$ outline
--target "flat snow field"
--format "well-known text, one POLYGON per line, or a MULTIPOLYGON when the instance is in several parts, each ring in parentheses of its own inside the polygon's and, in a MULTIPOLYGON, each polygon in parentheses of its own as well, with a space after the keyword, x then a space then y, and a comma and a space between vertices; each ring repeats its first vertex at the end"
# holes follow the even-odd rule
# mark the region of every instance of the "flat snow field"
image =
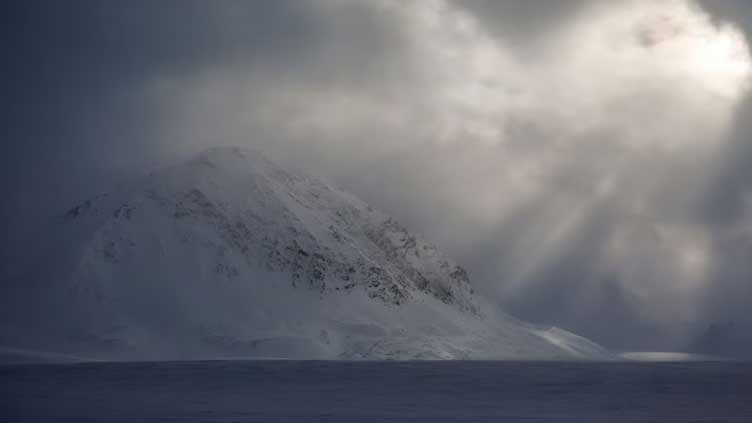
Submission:
POLYGON ((202 362, 159 362, 0 365, 0 422, 84 421, 91 422, 131 422, 146 421, 179 422, 590 422, 752 422, 752 362, 473 362, 468 361, 424 362, 242 361, 206 361, 202 362))

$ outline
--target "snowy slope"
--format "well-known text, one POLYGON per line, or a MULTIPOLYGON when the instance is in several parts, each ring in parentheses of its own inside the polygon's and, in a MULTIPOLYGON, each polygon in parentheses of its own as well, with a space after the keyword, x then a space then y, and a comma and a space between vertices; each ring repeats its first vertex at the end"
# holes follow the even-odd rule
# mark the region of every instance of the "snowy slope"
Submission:
POLYGON ((502 314, 475 295, 464 270, 428 243, 353 196, 320 181, 286 172, 251 149, 219 148, 208 151, 186 163, 151 174, 131 188, 89 199, 65 213, 45 244, 45 258, 21 277, 8 282, 0 326, 0 345, 109 358, 285 357, 290 358, 402 359, 509 358, 536 359, 573 358, 606 358, 608 353, 589 341, 559 329, 540 330, 502 314))

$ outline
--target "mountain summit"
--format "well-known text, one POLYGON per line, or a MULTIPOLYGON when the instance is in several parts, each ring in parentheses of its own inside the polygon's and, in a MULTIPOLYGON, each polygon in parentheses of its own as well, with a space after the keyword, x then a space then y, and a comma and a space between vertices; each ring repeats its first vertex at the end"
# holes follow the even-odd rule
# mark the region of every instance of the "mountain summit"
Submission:
POLYGON ((103 358, 154 359, 265 357, 344 359, 503 359, 603 358, 608 354, 593 342, 556 328, 542 329, 507 316, 475 294, 464 269, 390 217, 354 197, 319 180, 287 172, 252 149, 216 148, 205 152, 187 162, 151 174, 130 187, 90 199, 70 209, 54 223, 42 261, 7 284, 0 326, 0 346, 103 358))

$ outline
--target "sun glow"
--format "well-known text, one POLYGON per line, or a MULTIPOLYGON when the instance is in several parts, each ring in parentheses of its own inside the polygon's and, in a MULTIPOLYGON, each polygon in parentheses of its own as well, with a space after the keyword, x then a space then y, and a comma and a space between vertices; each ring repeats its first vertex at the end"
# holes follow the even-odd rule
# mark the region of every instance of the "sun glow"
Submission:
POLYGON ((696 41, 695 48, 691 50, 691 64, 699 74, 705 76, 721 95, 732 96, 743 92, 749 89, 752 75, 752 62, 744 36, 736 29, 729 27, 725 27, 713 34, 696 41))
POLYGON ((684 3, 678 3, 662 12, 652 14, 641 23, 637 35, 638 40, 643 47, 653 50, 678 75, 684 75, 693 79, 711 92, 724 98, 735 99, 744 94, 749 87, 752 76, 752 61, 746 39, 739 29, 729 24, 717 25, 713 23, 708 15, 698 10, 693 9, 684 3))

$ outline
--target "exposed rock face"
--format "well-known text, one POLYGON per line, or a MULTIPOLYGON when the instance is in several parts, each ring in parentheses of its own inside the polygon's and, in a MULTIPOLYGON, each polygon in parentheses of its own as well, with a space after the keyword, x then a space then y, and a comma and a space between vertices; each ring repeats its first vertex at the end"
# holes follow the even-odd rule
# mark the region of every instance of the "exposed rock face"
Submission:
POLYGON ((471 288, 466 271, 427 242, 353 196, 318 180, 287 172, 251 150, 222 148, 211 150, 186 163, 152 174, 128 189, 87 200, 66 213, 50 250, 48 265, 16 281, 12 297, 21 302, 30 298, 47 298, 37 303, 50 317, 43 322, 32 319, 28 331, 23 329, 24 308, 8 307, 4 340, 45 348, 43 340, 57 350, 174 358, 214 355, 369 358, 570 357, 582 349, 565 348, 528 326, 482 305, 471 288))
POLYGON ((301 177, 285 172, 255 152, 236 148, 209 150, 183 168, 175 168, 151 177, 143 190, 134 190, 113 211, 107 195, 88 200, 70 210, 66 215, 70 220, 109 216, 91 248, 101 253, 101 260, 115 263, 138 247, 133 240, 123 236, 128 226, 138 225, 155 213, 173 217, 172 225, 181 229, 180 243, 197 242, 210 249, 215 258, 214 271, 229 279, 239 277, 241 270, 227 257, 240 258, 246 265, 289 274, 291 285, 326 292, 364 288, 370 297, 396 305, 410 300, 415 291, 428 293, 445 303, 476 313, 466 271, 444 256, 432 245, 409 233, 395 221, 351 196, 317 180, 301 177), (223 178, 227 169, 237 171, 240 186, 229 188, 223 178), (192 233, 198 227, 210 229, 218 239, 201 239, 192 233))

